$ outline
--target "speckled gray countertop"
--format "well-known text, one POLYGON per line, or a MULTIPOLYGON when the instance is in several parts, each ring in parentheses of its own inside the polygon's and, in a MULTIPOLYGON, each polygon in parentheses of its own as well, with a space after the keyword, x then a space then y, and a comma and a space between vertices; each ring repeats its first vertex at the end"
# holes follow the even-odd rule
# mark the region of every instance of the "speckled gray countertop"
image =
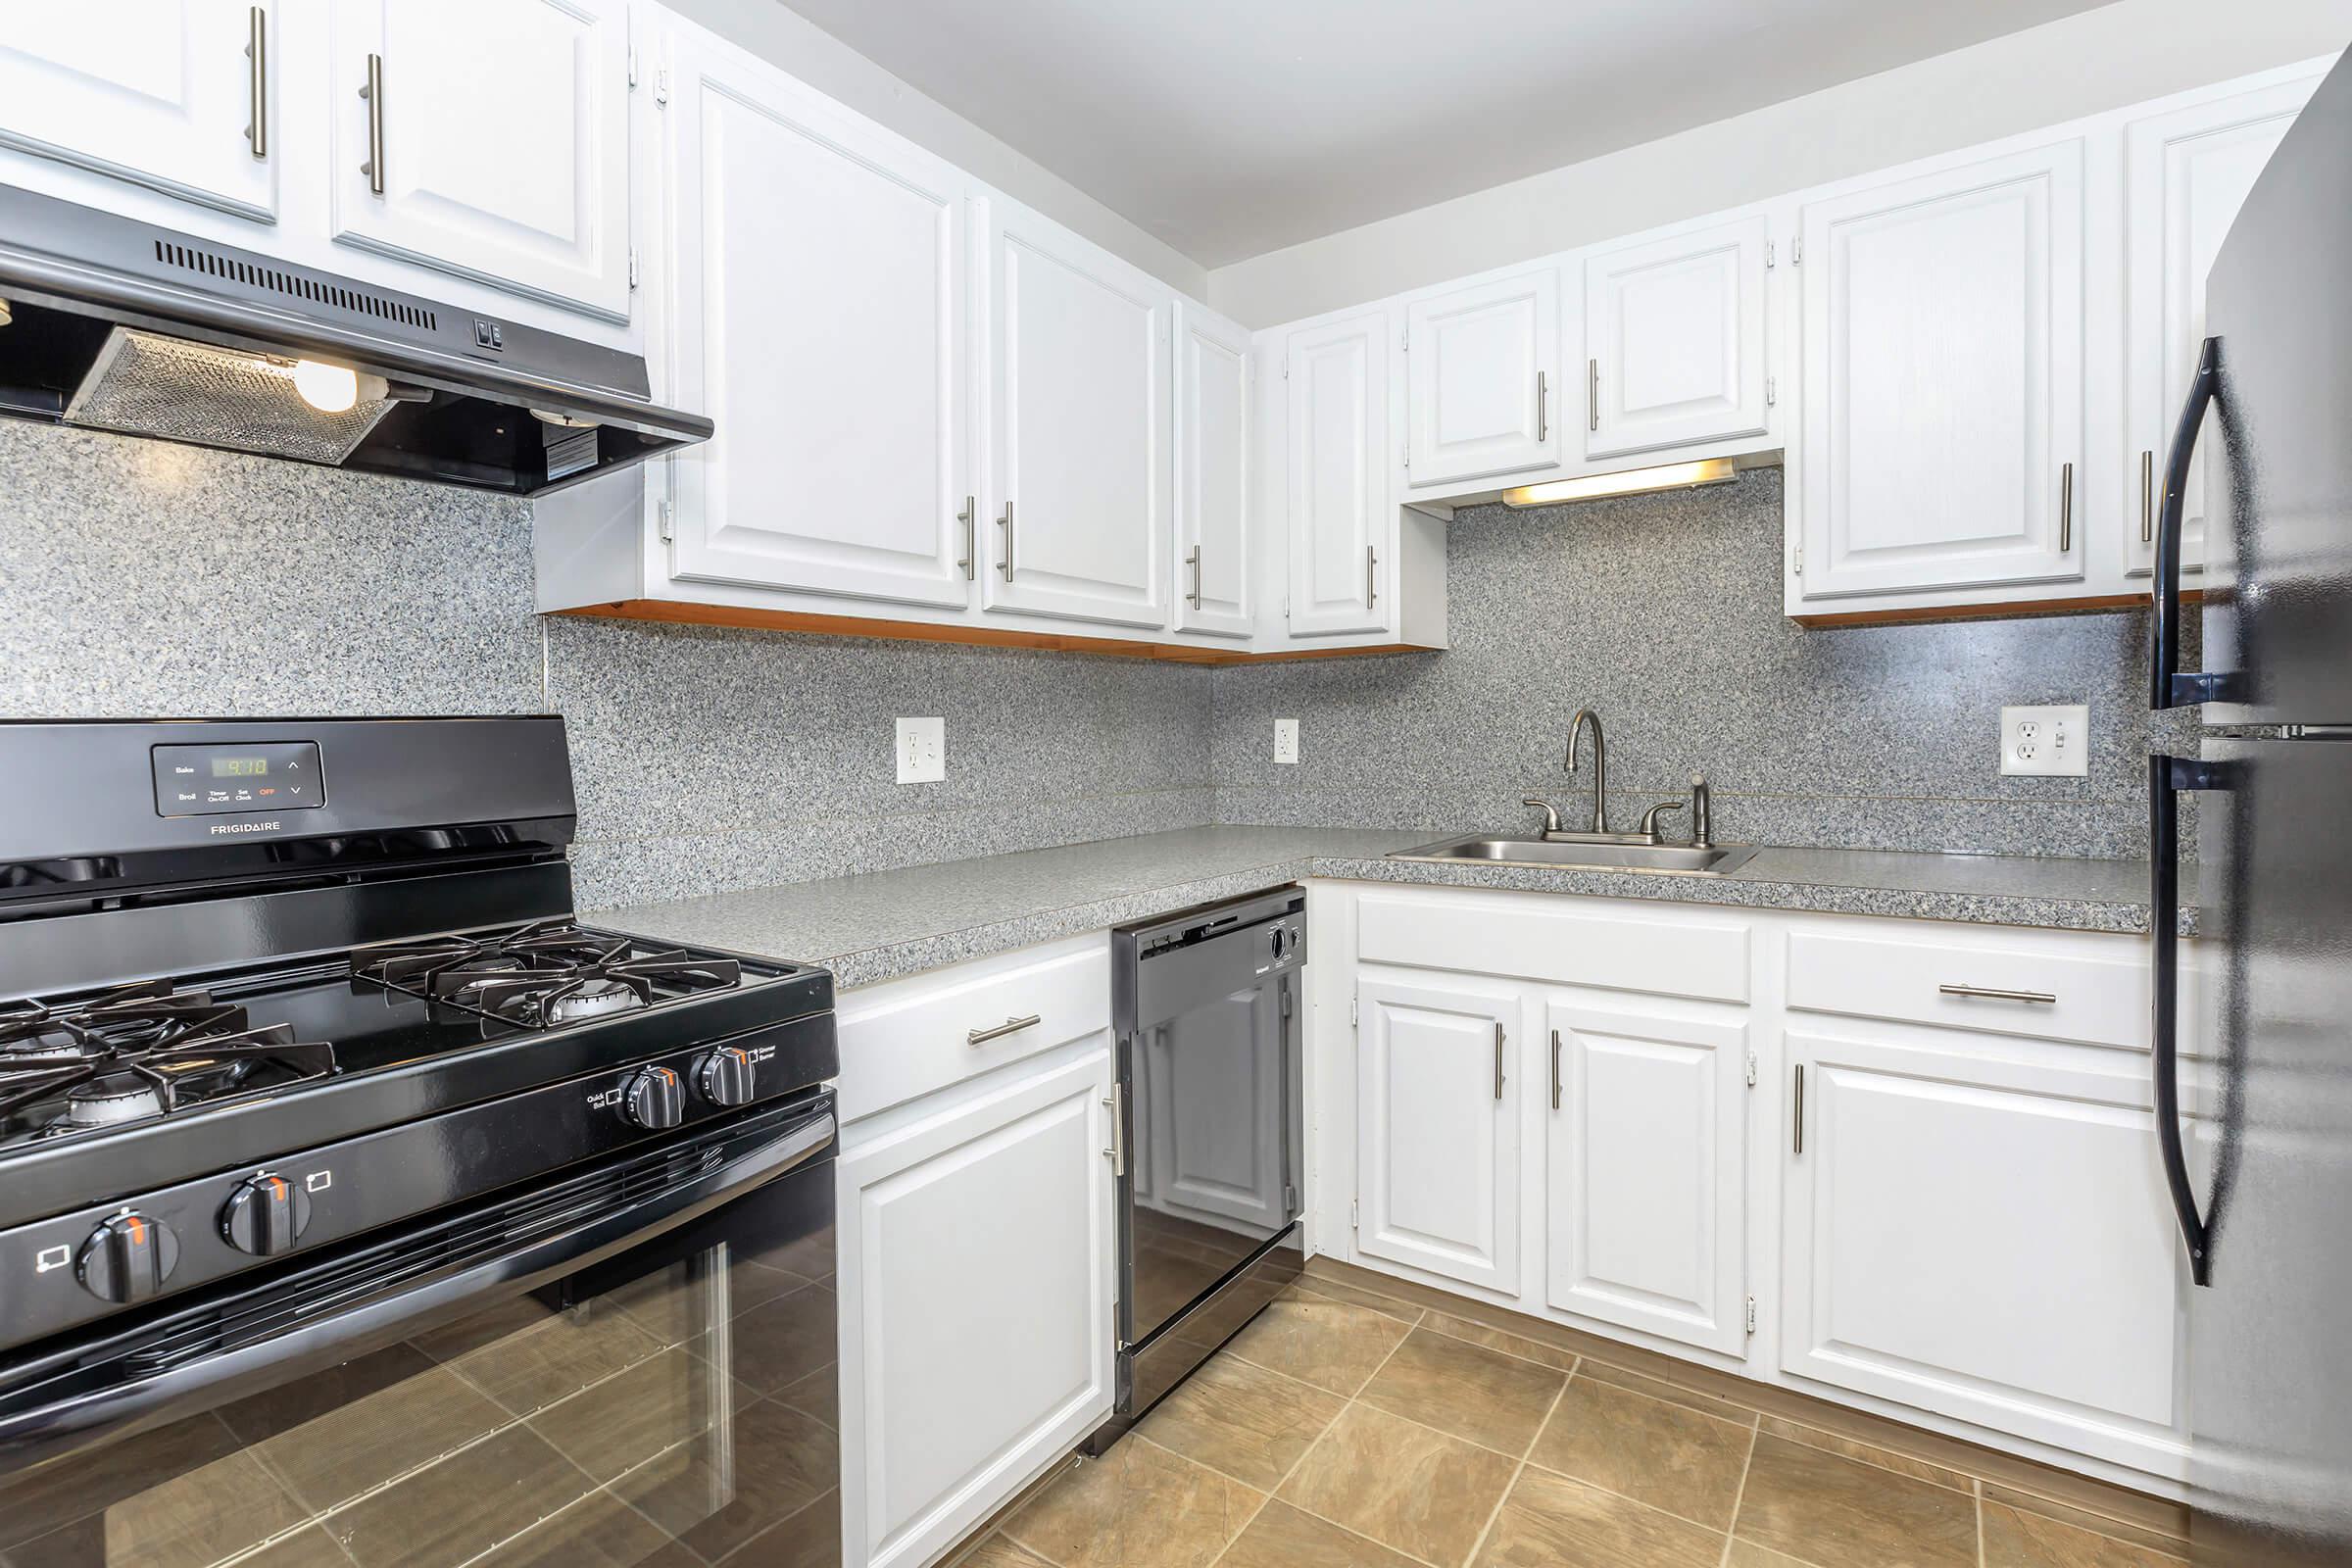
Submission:
MULTIPOLYGON (((1766 848, 1729 877, 1703 877, 1392 860, 1387 853, 1432 841, 1428 832, 1211 826, 603 910, 595 923, 655 937, 822 964, 848 989, 1132 921, 1306 877, 1494 888, 1787 909, 2119 932, 2145 931, 2147 866, 2132 861, 1766 848)), ((2193 931, 2193 911, 2183 910, 2182 930, 2193 931)))

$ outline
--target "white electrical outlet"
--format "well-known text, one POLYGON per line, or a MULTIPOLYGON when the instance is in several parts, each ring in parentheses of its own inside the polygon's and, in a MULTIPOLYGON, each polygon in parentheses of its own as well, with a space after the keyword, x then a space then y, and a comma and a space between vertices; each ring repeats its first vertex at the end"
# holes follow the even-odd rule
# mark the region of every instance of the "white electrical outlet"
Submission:
POLYGON ((1298 764, 1299 756, 1299 721, 1295 718, 1277 718, 1275 724, 1274 761, 1279 764, 1298 764))
POLYGON ((2082 705, 2006 706, 2001 709, 2001 773, 2015 775, 2086 777, 2088 745, 2087 707, 2082 705))
POLYGON ((896 720, 897 782, 901 784, 945 781, 944 717, 901 717, 896 720))

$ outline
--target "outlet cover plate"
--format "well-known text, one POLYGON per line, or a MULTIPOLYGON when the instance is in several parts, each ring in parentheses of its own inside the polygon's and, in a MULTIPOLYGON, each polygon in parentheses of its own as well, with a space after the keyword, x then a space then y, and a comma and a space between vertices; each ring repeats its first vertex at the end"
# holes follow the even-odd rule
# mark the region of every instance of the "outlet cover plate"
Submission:
POLYGON ((899 784, 945 781, 944 717, 901 717, 896 720, 896 777, 899 784))
POLYGON ((2060 705, 2056 706, 2006 706, 2001 709, 2001 772, 2006 775, 2085 777, 2089 743, 2086 705, 2060 705))
POLYGON ((1299 721, 1295 718, 1276 718, 1274 760, 1276 763, 1294 765, 1298 762, 1299 738, 1299 721))

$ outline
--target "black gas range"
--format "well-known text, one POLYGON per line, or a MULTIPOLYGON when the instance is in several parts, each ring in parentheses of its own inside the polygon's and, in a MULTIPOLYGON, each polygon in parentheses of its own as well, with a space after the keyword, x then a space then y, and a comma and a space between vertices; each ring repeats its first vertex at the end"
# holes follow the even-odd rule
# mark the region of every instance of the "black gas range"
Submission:
POLYGON ((574 809, 562 719, 481 718, 0 723, 0 1497, 13 1468, 78 1462, 81 1450, 224 1405, 528 1296, 572 1306, 709 1253, 829 1252, 835 1051, 830 974, 788 962, 654 942, 575 919, 565 855, 574 809))

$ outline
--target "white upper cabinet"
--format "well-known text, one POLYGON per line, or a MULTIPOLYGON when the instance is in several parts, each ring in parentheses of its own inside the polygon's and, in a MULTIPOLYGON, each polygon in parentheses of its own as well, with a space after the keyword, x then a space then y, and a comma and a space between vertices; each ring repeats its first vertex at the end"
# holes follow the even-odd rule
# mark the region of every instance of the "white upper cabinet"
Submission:
POLYGON ((1551 466, 1559 463, 1559 270, 1548 267, 1407 302, 1405 335, 1408 426, 1408 481, 1417 487, 1551 466))
POLYGON ((1149 628, 1166 626, 1170 605, 1171 433, 1169 358, 1174 295, 1164 285, 1012 201, 986 197, 988 480, 986 607, 1149 628))
MULTIPOLYGON (((2152 568, 2154 526, 2174 426, 2194 370, 2204 336, 2206 274, 2244 198, 2319 79, 2306 77, 2134 120, 2126 127, 2128 309, 2127 435, 2122 493, 2131 498, 2127 557, 2134 574, 2152 568)), ((2206 460, 2201 452, 2191 465, 2183 511, 2183 565, 2192 571, 2201 567, 2208 499, 2206 460)))
POLYGON ((277 211, 270 149, 272 131, 270 56, 277 43, 272 7, 217 0, 150 0, 132 10, 99 4, 30 3, 10 7, 0 37, 0 144, 52 158, 250 218, 271 220, 277 211), (259 41, 261 61, 248 53, 259 41))
POLYGON ((712 39, 686 37, 677 51, 667 117, 676 396, 716 422, 716 437, 672 458, 674 576, 957 608, 968 603, 975 519, 968 469, 969 371, 965 181, 950 167, 712 39))
POLYGON ((1805 397, 1798 573, 1805 598, 2080 579, 2084 530, 2083 145, 2078 138, 1807 203, 1802 212, 1802 337, 1805 397))
POLYGON ((1547 1006, 1548 1099, 1546 1102, 1548 1305, 1715 1350, 1735 1353, 1744 1347, 1745 1022, 1692 1019, 1652 1004, 1600 1007, 1555 1001, 1547 1006))
POLYGON ((1175 308, 1174 508, 1176 551, 1176 628, 1244 636, 1251 631, 1250 502, 1253 391, 1249 332, 1192 303, 1180 301, 1175 308))
POLYGON ((1382 572, 1394 569, 1396 512, 1387 483, 1393 462, 1388 435, 1388 351, 1392 319, 1385 310, 1373 310, 1294 331, 1286 340, 1289 559, 1289 630, 1294 637, 1375 631, 1383 628, 1382 572))
POLYGON ((1767 426, 1766 220, 1760 215, 1591 257, 1584 264, 1586 457, 1594 458, 1760 434, 1767 426))
POLYGON ((628 11, 624 0, 332 0, 327 91, 333 110, 333 232, 337 239, 622 322, 629 317, 628 11))
POLYGON ((1509 1292, 1518 1290, 1521 1187, 1518 1067, 1512 1059, 1522 1017, 1518 995, 1507 987, 1452 980, 1440 984, 1366 978, 1358 986, 1357 1110, 1358 1247, 1360 1251, 1483 1287, 1509 1292))

